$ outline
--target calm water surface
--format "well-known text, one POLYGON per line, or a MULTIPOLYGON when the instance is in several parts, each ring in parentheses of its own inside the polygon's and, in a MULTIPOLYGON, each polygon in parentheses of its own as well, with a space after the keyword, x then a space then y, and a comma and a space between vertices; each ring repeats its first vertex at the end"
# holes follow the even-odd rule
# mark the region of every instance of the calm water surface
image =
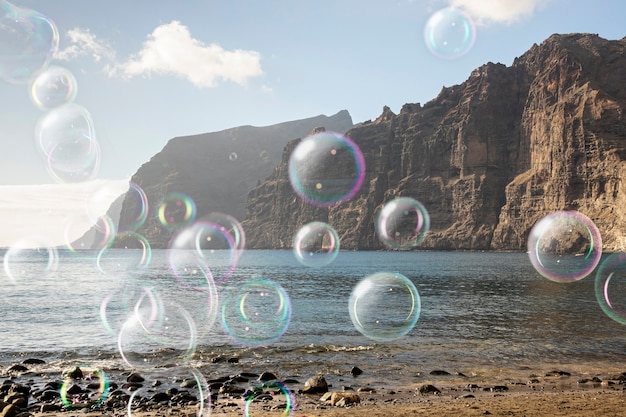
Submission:
MULTIPOLYGON (((184 306, 195 327, 192 348, 181 342, 194 366, 206 366, 215 357, 239 357, 241 369, 258 371, 279 369, 293 375, 322 373, 341 375, 355 365, 365 369, 376 369, 376 377, 385 380, 407 380, 433 369, 474 373, 506 369, 548 368, 558 366, 574 369, 592 366, 620 368, 626 357, 626 328, 605 316, 595 300, 593 276, 575 283, 561 284, 549 281, 534 272, 526 254, 461 252, 342 252, 331 265, 321 268, 308 268, 298 263, 290 251, 245 251, 231 276, 215 287, 219 297, 253 278, 267 278, 283 287, 291 300, 292 314, 285 333, 268 346, 254 348, 242 346, 228 336, 219 317, 219 304, 205 293, 182 287, 170 274, 167 251, 153 251, 149 266, 140 273, 129 274, 124 268, 124 261, 137 255, 130 251, 118 250, 111 253, 121 261, 109 262, 120 269, 110 268, 104 273, 96 267, 96 252, 60 252, 57 271, 44 274, 40 259, 31 259, 13 268, 21 273, 12 281, 4 271, 0 279, 0 364, 7 364, 24 357, 39 357, 62 366, 79 361, 101 361, 124 366, 119 350, 120 341, 129 355, 141 358, 151 341, 135 340, 131 331, 122 339, 117 336, 128 308, 122 299, 129 295, 120 290, 129 281, 149 286, 168 303, 184 306), (418 289, 421 300, 421 314, 415 327, 405 336, 395 341, 383 343, 366 338, 354 328, 347 310, 351 290, 363 277, 381 271, 398 272, 409 278, 418 289), (108 321, 103 322, 101 311, 103 300, 108 300, 108 321)), ((179 360, 180 351, 165 349, 150 357, 149 363, 156 366, 179 360)), ((181 333, 187 330, 183 320, 174 313, 171 324, 181 333)), ((227 372, 230 364, 211 364, 215 372, 227 372)))

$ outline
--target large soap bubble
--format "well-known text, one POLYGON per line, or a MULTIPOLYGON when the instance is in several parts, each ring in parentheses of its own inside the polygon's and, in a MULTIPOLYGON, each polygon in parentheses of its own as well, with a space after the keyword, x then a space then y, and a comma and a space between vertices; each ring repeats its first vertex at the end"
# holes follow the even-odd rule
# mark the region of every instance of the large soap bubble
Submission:
POLYGON ((602 242, 599 230, 593 222, 585 215, 576 211, 558 211, 541 218, 531 229, 528 241, 528 251, 531 262, 535 269, 543 276, 550 280, 557 282, 571 282, 583 279, 592 272, 599 262, 602 252, 602 242))
POLYGON ((388 272, 379 272, 365 278, 356 285, 351 294, 349 301, 349 314, 356 329, 365 336, 376 341, 386 342, 395 340, 407 334, 415 325, 418 321, 421 309, 420 296, 415 286, 408 278, 401 274, 388 272))
POLYGON ((334 132, 322 132, 303 139, 294 149, 289 159, 289 177, 292 185, 297 194, 311 204, 322 207, 330 207, 351 199, 359 190, 364 180, 365 170, 364 156, 358 146, 349 138, 334 132))
POLYGON ((74 101, 77 93, 77 82, 74 76, 68 69, 58 66, 49 66, 35 77, 31 85, 31 97, 34 103, 42 110, 49 110, 74 101))
POLYGON ((444 8, 434 13, 428 20, 424 30, 424 37, 426 45, 430 52, 439 58, 450 59, 457 58, 465 54, 473 47, 476 36, 476 29, 471 17, 462 11, 454 8, 444 8))
POLYGON ((59 42, 59 35, 56 25, 47 17, 36 11, 17 7, 6 0, 0 0, 0 78, 13 83, 27 83, 35 73, 46 67, 58 50, 59 42))
POLYGON ((340 247, 340 243, 338 233, 329 224, 322 222, 310 222, 301 227, 294 237, 293 242, 293 250, 297 260, 305 266, 316 267, 320 267, 332 263, 339 253, 340 247))
POLYGON ((595 283, 595 292, 597 301, 604 312, 612 319, 622 324, 626 324, 626 253, 616 253, 606 258, 600 265, 596 274, 595 283))
POLYGON ((376 232, 379 239, 386 246, 394 249, 416 247, 424 238, 430 227, 430 220, 429 215, 425 207, 418 201, 412 198, 406 197, 401 197, 387 202, 378 215, 376 223, 376 232))

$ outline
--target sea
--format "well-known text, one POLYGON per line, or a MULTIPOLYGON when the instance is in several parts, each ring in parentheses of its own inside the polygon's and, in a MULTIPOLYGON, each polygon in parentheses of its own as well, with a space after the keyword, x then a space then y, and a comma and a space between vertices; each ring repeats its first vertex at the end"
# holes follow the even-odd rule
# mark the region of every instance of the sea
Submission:
MULTIPOLYGON (((111 249, 104 260, 97 251, 58 251, 52 263, 48 253, 6 258, 0 277, 0 369, 31 357, 46 360, 46 367, 59 370, 85 363, 102 368, 144 370, 182 365, 201 370, 206 378, 239 372, 272 372, 283 377, 305 378, 320 373, 339 385, 355 366, 363 371, 360 383, 407 384, 426 378, 433 369, 471 375, 507 373, 525 375, 557 369, 571 372, 626 371, 626 327, 605 315, 595 298, 593 274, 579 281, 567 283, 553 282, 536 273, 526 253, 399 251, 341 251, 329 265, 314 267, 302 265, 290 250, 247 250, 228 260, 228 269, 223 265, 212 268, 211 279, 183 280, 172 269, 172 255, 166 250, 153 250, 148 258, 131 250, 111 249), (359 331, 358 321, 351 316, 351 295, 365 278, 380 273, 406 277, 413 285, 419 296, 391 298, 379 311, 393 313, 407 308, 407 302, 416 321, 381 340, 359 331), (267 296, 269 311, 243 310, 254 296, 267 296)), ((198 270, 185 267, 187 274, 198 276, 198 270)))

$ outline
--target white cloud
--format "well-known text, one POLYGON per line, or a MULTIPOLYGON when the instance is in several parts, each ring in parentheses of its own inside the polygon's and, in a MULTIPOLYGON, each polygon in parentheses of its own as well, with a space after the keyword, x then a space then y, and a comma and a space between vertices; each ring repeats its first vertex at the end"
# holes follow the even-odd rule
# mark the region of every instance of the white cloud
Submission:
POLYGON ((150 34, 139 52, 126 61, 111 68, 111 75, 120 73, 124 76, 130 78, 141 75, 148 76, 153 74, 164 75, 172 75, 186 79, 197 87, 214 87, 218 80, 231 81, 244 86, 249 78, 261 75, 262 71, 260 61, 261 57, 259 52, 239 49, 231 50, 226 50, 216 43, 206 44, 199 40, 193 38, 188 28, 176 20, 169 23, 159 26, 150 34))
POLYGON ((82 56, 89 56, 95 61, 99 63, 103 57, 107 60, 115 60, 115 51, 107 44, 99 39, 87 29, 75 28, 68 31, 66 35, 70 42, 70 45, 56 54, 55 58, 61 60, 67 61, 82 56))
POLYGON ((536 9, 550 0, 448 0, 450 6, 464 10, 479 24, 483 24, 491 22, 502 23, 512 23, 518 20, 532 15, 536 9))

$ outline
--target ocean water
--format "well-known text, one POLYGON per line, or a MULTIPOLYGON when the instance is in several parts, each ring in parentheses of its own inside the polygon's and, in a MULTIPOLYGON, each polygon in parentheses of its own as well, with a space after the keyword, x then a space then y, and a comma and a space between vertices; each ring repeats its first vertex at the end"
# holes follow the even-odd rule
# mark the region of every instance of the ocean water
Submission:
MULTIPOLYGON (((369 381, 411 382, 435 369, 474 375, 514 370, 565 368, 573 372, 591 368, 617 370, 626 357, 626 328, 604 314, 595 299, 593 275, 570 284, 554 283, 537 274, 525 253, 451 252, 341 252, 331 264, 317 269, 301 265, 290 251, 245 251, 232 271, 221 267, 216 255, 214 273, 217 283, 213 288, 191 288, 174 279, 167 250, 153 250, 150 259, 143 259, 143 268, 129 270, 128 265, 137 265, 137 252, 129 250, 113 250, 98 263, 96 251, 59 252, 56 264, 50 269, 45 255, 16 258, 0 275, 0 367, 30 357, 45 359, 49 366, 67 367, 75 363, 95 363, 99 366, 148 368, 187 363, 210 375, 233 374, 233 368, 255 372, 272 371, 287 376, 303 376, 322 373, 338 379, 354 366, 368 371, 369 381), (371 339, 357 331, 349 315, 349 301, 352 290, 364 277, 380 272, 400 273, 413 282, 419 293, 421 308, 418 321, 406 335, 390 342, 371 339), (230 296, 253 280, 270 285, 264 295, 281 288, 285 293, 281 313, 255 337, 245 340, 246 332, 225 307, 230 296), (145 337, 140 327, 161 321, 159 331, 145 337), (134 327, 126 323, 132 311, 142 317, 134 327), (154 306, 166 308, 167 315, 153 314, 154 306), (219 358, 239 358, 237 365, 221 361, 219 358)), ((400 306, 389 305, 390 314, 400 306)), ((254 327, 254 317, 246 323, 254 327)))

